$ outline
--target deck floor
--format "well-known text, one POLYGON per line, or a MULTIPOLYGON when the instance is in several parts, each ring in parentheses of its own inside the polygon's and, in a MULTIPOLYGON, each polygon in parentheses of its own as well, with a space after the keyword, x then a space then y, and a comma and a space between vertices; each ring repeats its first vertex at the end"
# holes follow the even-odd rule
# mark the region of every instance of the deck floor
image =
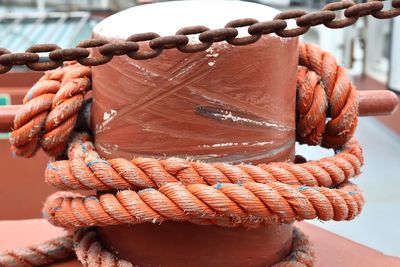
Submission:
MULTIPOLYGON (((312 223, 337 234, 380 251, 388 255, 396 256, 400 256, 400 163, 400 137, 377 120, 372 118, 361 118, 359 124, 356 135, 364 150, 365 162, 362 175, 353 182, 361 186, 367 202, 361 215, 353 221, 347 222, 322 222, 315 220, 312 223)), ((320 148, 301 146, 297 151, 297 153, 305 156, 309 159, 317 159, 332 153, 320 148)))

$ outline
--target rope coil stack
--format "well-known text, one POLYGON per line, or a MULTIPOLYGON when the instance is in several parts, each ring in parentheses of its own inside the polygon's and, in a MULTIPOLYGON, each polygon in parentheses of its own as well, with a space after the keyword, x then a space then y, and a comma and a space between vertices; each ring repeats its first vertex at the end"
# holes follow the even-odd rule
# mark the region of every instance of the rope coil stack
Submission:
MULTIPOLYGON (((11 137, 12 148, 16 155, 32 157, 40 145, 52 157, 45 172, 46 182, 62 190, 97 190, 97 195, 84 196, 70 192, 57 192, 48 198, 43 209, 43 216, 53 224, 74 231, 74 248, 78 258, 84 266, 134 266, 102 248, 94 227, 121 224, 160 223, 166 220, 185 221, 203 225, 211 224, 227 227, 259 227, 266 224, 277 224, 317 218, 324 221, 333 220, 338 221, 354 219, 362 210, 364 199, 359 188, 348 180, 360 174, 360 169, 364 162, 360 145, 352 138, 357 124, 357 102, 356 91, 344 69, 338 65, 333 56, 314 45, 300 43, 297 88, 297 142, 335 149, 335 155, 321 160, 298 163, 283 162, 254 165, 243 164, 233 165, 225 163, 206 163, 175 158, 159 159, 148 158, 124 159, 102 159, 96 151, 90 135, 86 133, 71 134, 86 93, 90 90, 90 68, 71 62, 66 67, 49 72, 30 90, 15 120, 15 130, 11 137), (60 160, 60 156, 66 146, 66 159, 60 160)), ((313 266, 314 256, 310 241, 295 228, 292 252, 287 259, 274 266, 313 266)), ((37 250, 31 250, 31 254, 17 254, 12 251, 0 255, 0 266, 35 265, 34 256, 37 250)))

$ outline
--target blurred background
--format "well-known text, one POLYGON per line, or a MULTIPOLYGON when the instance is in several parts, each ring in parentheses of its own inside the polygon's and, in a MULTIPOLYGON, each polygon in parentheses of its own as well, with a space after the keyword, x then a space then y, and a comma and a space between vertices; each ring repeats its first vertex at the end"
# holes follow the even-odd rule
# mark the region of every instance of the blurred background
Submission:
MULTIPOLYGON (((397 111, 392 117, 362 118, 356 134, 364 148, 366 161, 363 175, 356 181, 364 190, 367 201, 364 211, 360 217, 352 222, 336 223, 324 223, 317 221, 311 222, 362 244, 372 247, 390 255, 400 256, 400 171, 400 111, 397 111)), ((81 40, 90 38, 92 29, 100 20, 121 10, 132 6, 162 1, 138 0, 0 0, 0 46, 14 52, 22 52, 31 45, 42 43, 54 43, 64 48, 74 47, 81 40)), ((359 90, 391 90, 400 94, 400 18, 389 20, 379 20, 369 17, 360 19, 354 26, 344 29, 330 30, 322 26, 312 28, 306 35, 301 37, 302 41, 315 43, 334 54, 342 65, 347 68, 359 90)), ((43 201, 53 190, 43 183, 43 169, 48 159, 42 152, 33 160, 13 159, 9 151, 8 134, 0 134, 0 164, 1 168, 0 181, 0 203, 11 203, 0 208, 0 220, 13 220, 39 217, 43 201), (29 194, 29 202, 25 197, 29 194)), ((12 72, 0 76, 0 105, 20 104, 25 93, 43 73, 29 71, 24 67, 15 67, 12 72)), ((281 9, 294 9, 317 10, 331 1, 299 0, 253 0, 252 2, 268 5, 281 9)), ((324 150, 312 147, 298 146, 298 153, 310 159, 317 159, 330 153, 324 150)), ((385 2, 390 5, 390 1, 385 2)))

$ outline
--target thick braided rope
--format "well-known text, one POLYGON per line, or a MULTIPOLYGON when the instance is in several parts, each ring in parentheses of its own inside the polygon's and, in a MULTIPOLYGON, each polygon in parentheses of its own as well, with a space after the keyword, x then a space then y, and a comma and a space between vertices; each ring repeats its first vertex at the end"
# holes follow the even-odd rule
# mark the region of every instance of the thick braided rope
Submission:
POLYGON ((273 265, 272 267, 310 267, 314 266, 315 258, 315 254, 313 246, 308 236, 301 232, 298 228, 294 227, 293 230, 293 238, 292 251, 286 259, 279 263, 273 265))
POLYGON ((115 255, 108 251, 103 247, 95 229, 83 229, 76 231, 74 237, 74 248, 78 259, 84 267, 95 267, 99 266, 110 267, 130 267, 137 266, 127 261, 120 259, 115 255))
POLYGON ((317 186, 330 187, 339 185, 360 174, 360 169, 364 162, 362 154, 362 150, 357 141, 353 140, 346 144, 342 151, 331 157, 324 158, 318 161, 313 161, 297 164, 286 162, 272 163, 255 165, 243 164, 234 165, 225 163, 208 163, 175 158, 160 160, 152 158, 137 158, 130 161, 122 158, 106 160, 102 159, 95 150, 94 146, 87 134, 81 134, 74 137, 68 148, 69 160, 49 162, 45 172, 45 179, 47 183, 63 190, 88 190, 92 189, 104 191, 114 189, 132 189, 157 188, 168 183, 181 182, 186 185, 191 184, 204 184, 213 185, 217 183, 233 183, 240 184, 250 182, 266 183, 277 182, 293 185, 317 186))
POLYGON ((12 145, 12 151, 18 156, 30 157, 35 154, 40 145, 49 155, 56 155, 64 151, 66 142, 76 123, 78 114, 84 100, 84 95, 91 87, 91 68, 79 65, 75 62, 71 62, 63 68, 48 72, 29 90, 23 101, 23 105, 18 112, 14 120, 14 130, 11 134, 10 141, 12 145))
POLYGON ((41 266, 49 264, 54 262, 61 261, 71 258, 73 258, 75 254, 73 248, 73 240, 72 236, 65 236, 59 238, 53 239, 40 244, 31 246, 24 248, 20 248, 9 250, 3 253, 0 253, 0 266, 9 267, 41 266))
MULTIPOLYGON (((84 266, 94 267, 98 266, 117 267, 129 267, 138 266, 124 260, 120 259, 115 255, 108 251, 103 247, 95 230, 85 229, 81 229, 76 232, 74 237, 75 249, 78 259, 82 264, 84 266)), ((309 267, 313 266, 315 254, 311 243, 307 236, 300 232, 300 230, 295 227, 293 233, 293 241, 292 250, 289 256, 283 261, 272 266, 273 267, 309 267)))
POLYGON ((333 220, 337 221, 354 219, 361 211, 364 203, 364 199, 358 187, 350 183, 346 183, 336 190, 322 187, 292 186, 277 182, 265 184, 249 182, 241 185, 235 184, 217 184, 213 186, 200 184, 184 185, 180 183, 169 183, 157 189, 149 188, 138 191, 122 190, 115 193, 105 193, 98 196, 83 196, 67 192, 59 192, 49 197, 44 206, 43 213, 52 224, 65 228, 77 228, 91 226, 117 225, 122 224, 158 223, 166 220, 181 221, 188 221, 199 224, 215 224, 228 227, 237 226, 243 226, 255 227, 263 224, 288 223, 298 220, 313 219, 317 218, 324 221, 333 220))
MULTIPOLYGON (((321 145, 328 148, 340 148, 351 139, 356 127, 358 105, 356 91, 344 69, 338 65, 333 55, 312 44, 299 44, 299 59, 300 63, 297 82, 297 142, 313 145, 321 145), (333 118, 326 124, 324 124, 328 113, 333 118)), ((19 156, 29 157, 35 154, 40 144, 49 155, 57 155, 65 149, 65 144, 75 125, 78 112, 82 105, 85 93, 91 89, 90 80, 92 70, 88 67, 82 66, 75 62, 70 62, 63 68, 48 72, 39 81, 26 95, 23 102, 23 107, 19 110, 14 122, 14 128, 10 140, 13 152, 19 156)))
POLYGON ((358 104, 357 93, 354 86, 343 67, 339 66, 335 58, 332 54, 322 50, 317 45, 311 44, 299 44, 299 65, 305 67, 299 67, 297 83, 297 93, 298 97, 297 102, 297 142, 313 145, 321 145, 328 148, 340 148, 351 139, 355 131, 358 119, 358 104), (331 119, 326 123, 327 114, 331 115, 331 119))

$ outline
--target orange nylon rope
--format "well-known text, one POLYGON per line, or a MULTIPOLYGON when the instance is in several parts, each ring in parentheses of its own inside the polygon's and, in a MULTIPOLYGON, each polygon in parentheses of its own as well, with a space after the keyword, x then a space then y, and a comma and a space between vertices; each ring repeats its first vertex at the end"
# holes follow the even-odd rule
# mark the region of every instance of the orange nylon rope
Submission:
MULTIPOLYGON (((299 64, 297 84, 297 142, 337 149, 336 154, 331 157, 299 164, 291 163, 271 163, 254 166, 243 164, 235 165, 220 163, 211 164, 174 158, 163 160, 140 158, 129 161, 125 159, 104 160, 96 152, 88 134, 73 135, 67 151, 68 160, 49 162, 46 172, 46 182, 62 189, 100 190, 96 196, 84 196, 69 192, 58 192, 49 197, 44 205, 43 214, 54 225, 75 230, 75 250, 78 257, 85 266, 99 266, 106 263, 110 266, 133 266, 102 249, 95 232, 85 227, 123 224, 154 223, 166 220, 187 221, 198 224, 213 224, 229 227, 240 226, 253 227, 273 223, 288 223, 298 220, 318 218, 322 220, 351 220, 361 212, 364 202, 363 196, 357 186, 348 181, 359 173, 363 162, 362 151, 357 141, 351 139, 357 124, 357 101, 355 89, 343 68, 339 66, 333 56, 314 45, 299 44, 299 64)), ((86 92, 90 90, 90 69, 73 62, 64 68, 49 72, 29 91, 15 120, 14 131, 10 139, 13 151, 18 155, 30 157, 40 145, 51 155, 55 156, 65 149, 75 124, 86 92)), ((308 240, 295 230, 294 247, 290 258, 276 266, 312 266, 314 256, 308 240)), ((4 253, 0 258, 0 265, 3 258, 11 259, 4 253)))
POLYGON ((104 160, 99 157, 87 134, 78 134, 71 142, 68 153, 71 157, 69 161, 50 162, 46 171, 46 182, 64 189, 93 189, 103 191, 114 189, 121 190, 116 193, 105 193, 98 196, 89 196, 83 197, 77 194, 59 192, 49 198, 44 207, 44 212, 49 220, 55 225, 67 228, 74 228, 95 225, 111 225, 127 223, 132 224, 170 220, 181 221, 186 220, 201 224, 216 224, 226 226, 245 225, 249 227, 267 223, 288 223, 298 220, 318 218, 322 220, 349 220, 360 214, 364 201, 358 187, 347 181, 359 173, 363 161, 361 149, 356 141, 350 141, 342 151, 332 157, 300 164, 286 163, 277 163, 261 164, 256 166, 244 164, 235 165, 218 163, 211 164, 174 158, 163 160, 141 158, 130 161, 123 159, 104 160))
POLYGON ((340 148, 351 139, 356 129, 358 118, 358 113, 357 93, 353 85, 344 68, 338 65, 336 60, 332 54, 321 50, 318 46, 311 44, 301 44, 299 47, 299 65, 306 67, 299 69, 297 82, 298 86, 297 113, 298 116, 297 135, 299 143, 305 143, 311 145, 320 145, 327 148, 340 148), (324 126, 327 112, 332 117, 324 126))
POLYGON ((122 158, 104 160, 97 154, 88 134, 80 134, 73 137, 68 150, 69 160, 52 161, 48 163, 45 173, 45 182, 62 190, 98 190, 105 191, 114 189, 118 190, 129 189, 138 190, 148 188, 158 188, 168 183, 180 182, 185 185, 194 184, 212 185, 218 183, 232 183, 241 184, 249 182, 267 183, 280 182, 291 185, 319 186, 328 187, 337 186, 360 174, 360 170, 363 163, 362 151, 357 141, 350 141, 342 150, 332 157, 323 158, 317 161, 311 161, 299 164, 284 162, 278 162, 258 165, 240 164, 235 165, 224 163, 208 163, 177 158, 169 158, 161 160, 150 158, 136 158, 129 161, 122 158))
POLYGON ((11 134, 10 140, 12 147, 12 151, 18 156, 29 157, 34 155, 40 146, 50 155, 57 155, 64 151, 66 143, 75 126, 77 119, 78 113, 84 101, 84 95, 91 87, 91 69, 73 62, 68 64, 63 68, 48 72, 29 90, 23 101, 23 105, 19 110, 14 121, 14 130, 11 134))
POLYGON ((72 236, 66 236, 64 237, 56 238, 37 245, 30 246, 25 248, 20 248, 9 250, 2 254, 0 252, 0 266, 8 267, 9 266, 40 266, 52 263, 56 261, 65 260, 73 257, 75 253, 73 247, 74 242, 72 236))

